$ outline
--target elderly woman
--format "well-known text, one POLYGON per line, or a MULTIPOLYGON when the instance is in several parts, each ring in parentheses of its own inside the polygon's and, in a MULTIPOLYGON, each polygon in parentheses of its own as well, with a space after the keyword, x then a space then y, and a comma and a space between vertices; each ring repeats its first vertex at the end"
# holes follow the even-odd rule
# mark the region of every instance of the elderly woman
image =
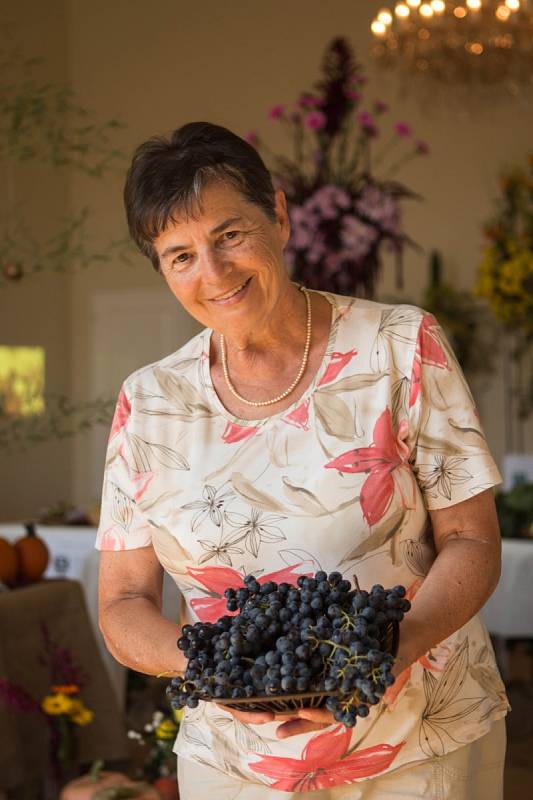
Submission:
POLYGON ((254 148, 225 128, 206 123, 190 123, 166 138, 153 138, 138 148, 126 180, 125 201, 131 235, 180 303, 205 328, 175 353, 136 371, 122 386, 109 441, 98 546, 101 550, 100 621, 109 649, 120 662, 146 674, 178 675, 186 663, 176 644, 181 625, 193 620, 214 621, 225 613, 224 588, 242 586, 243 575, 295 583, 299 575, 338 570, 364 587, 406 585, 413 607, 402 624, 395 685, 353 730, 337 724, 327 710, 302 710, 288 718, 268 713, 237 713, 209 702, 187 710, 176 744, 181 800, 275 798, 441 798, 490 800, 501 797, 507 703, 487 632, 476 615, 497 584, 500 568, 500 539, 491 488, 501 480, 487 448, 473 400, 453 354, 435 318, 415 307, 389 305, 309 290, 290 281, 283 255, 291 231, 286 203, 254 148), (161 616, 162 570, 174 577, 184 602, 179 626, 161 616))

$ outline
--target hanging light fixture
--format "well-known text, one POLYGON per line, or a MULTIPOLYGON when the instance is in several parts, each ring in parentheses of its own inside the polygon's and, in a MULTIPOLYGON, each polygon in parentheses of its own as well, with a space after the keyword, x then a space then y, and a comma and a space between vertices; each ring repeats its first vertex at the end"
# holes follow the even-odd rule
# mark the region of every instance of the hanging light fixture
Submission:
POLYGON ((394 7, 381 9, 371 26, 373 37, 373 54, 377 63, 384 68, 393 70, 411 84, 413 76, 417 76, 433 92, 436 84, 463 92, 484 87, 493 91, 500 87, 515 96, 524 89, 533 87, 533 13, 527 0, 464 0, 460 2, 445 0, 406 0, 395 3, 394 7))

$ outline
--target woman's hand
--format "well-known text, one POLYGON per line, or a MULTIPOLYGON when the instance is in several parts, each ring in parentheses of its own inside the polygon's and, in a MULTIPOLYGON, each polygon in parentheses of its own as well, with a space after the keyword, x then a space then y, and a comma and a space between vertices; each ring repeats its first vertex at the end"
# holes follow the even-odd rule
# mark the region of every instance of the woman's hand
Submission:
POLYGON ((280 722, 275 735, 281 739, 325 728, 335 723, 332 713, 325 709, 315 709, 307 708, 284 713, 277 713, 266 711, 258 711, 250 712, 237 710, 224 705, 218 706, 238 720, 246 724, 264 724, 270 722, 280 722))
POLYGON ((281 739, 322 729, 336 723, 332 713, 326 709, 303 708, 297 711, 295 716, 279 725, 276 731, 276 736, 281 739))

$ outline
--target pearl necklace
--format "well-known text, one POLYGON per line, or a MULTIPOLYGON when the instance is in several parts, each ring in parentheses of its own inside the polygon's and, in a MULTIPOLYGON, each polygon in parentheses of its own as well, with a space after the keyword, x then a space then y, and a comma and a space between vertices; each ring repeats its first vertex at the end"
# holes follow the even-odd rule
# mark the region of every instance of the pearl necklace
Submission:
POLYGON ((230 379, 228 369, 226 353, 224 335, 220 333, 220 344, 222 367, 225 380, 228 387, 232 394, 240 401, 251 406, 258 407, 270 405, 278 402, 286 397, 293 391, 300 381, 305 371, 307 365, 312 333, 311 304, 308 291, 303 287, 299 287, 305 296, 307 308, 307 334, 303 358, 297 375, 295 379, 288 389, 270 400, 260 401, 251 401, 244 398, 237 392, 230 379))

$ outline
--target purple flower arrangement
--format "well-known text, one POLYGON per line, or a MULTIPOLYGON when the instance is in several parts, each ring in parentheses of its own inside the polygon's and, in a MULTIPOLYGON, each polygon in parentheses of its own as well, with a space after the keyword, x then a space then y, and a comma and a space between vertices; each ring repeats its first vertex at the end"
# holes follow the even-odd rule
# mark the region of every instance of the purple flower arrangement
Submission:
POLYGON ((338 38, 329 45, 322 66, 322 75, 313 92, 303 92, 292 109, 278 103, 268 113, 269 119, 285 126, 292 140, 293 158, 272 153, 254 130, 250 131, 245 138, 266 155, 277 188, 283 189, 288 199, 292 233, 285 253, 294 279, 309 287, 344 294, 372 297, 379 272, 381 249, 386 244, 397 256, 398 280, 401 284, 401 256, 405 244, 411 241, 402 231, 401 202, 416 195, 393 178, 396 171, 412 158, 430 152, 427 143, 415 138, 408 122, 398 121, 391 126, 388 138, 375 157, 371 151, 381 136, 385 116, 390 111, 384 101, 376 100, 369 106, 364 104, 365 77, 346 40, 338 38), (391 156, 396 156, 381 179, 374 174, 374 167, 382 168, 385 156, 390 163, 391 156))

